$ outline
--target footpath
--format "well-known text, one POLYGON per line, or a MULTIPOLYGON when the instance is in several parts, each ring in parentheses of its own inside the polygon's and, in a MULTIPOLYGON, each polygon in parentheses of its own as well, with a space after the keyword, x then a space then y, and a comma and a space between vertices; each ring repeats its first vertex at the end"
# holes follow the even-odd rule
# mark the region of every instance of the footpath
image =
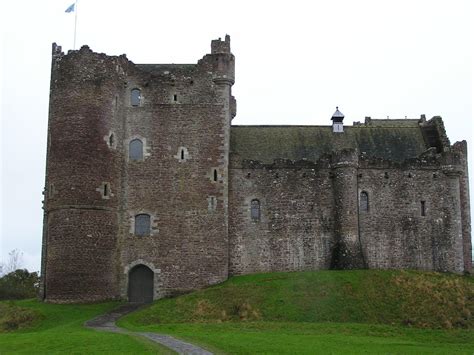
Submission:
POLYGON ((142 304, 127 303, 105 314, 88 321, 85 324, 86 327, 101 331, 105 331, 131 335, 138 335, 147 338, 152 341, 160 344, 180 354, 193 355, 213 355, 212 353, 195 345, 179 340, 168 335, 148 332, 135 332, 120 328, 115 323, 118 319, 127 314, 134 311, 143 306, 142 304))

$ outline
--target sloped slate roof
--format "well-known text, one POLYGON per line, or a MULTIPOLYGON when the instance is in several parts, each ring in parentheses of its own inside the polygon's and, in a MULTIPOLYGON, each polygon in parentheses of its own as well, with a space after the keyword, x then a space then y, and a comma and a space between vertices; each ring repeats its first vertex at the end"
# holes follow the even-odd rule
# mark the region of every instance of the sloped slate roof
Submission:
POLYGON ((358 148, 360 152, 368 155, 400 162, 408 158, 416 157, 427 149, 421 130, 416 120, 407 120, 403 126, 400 122, 390 127, 385 122, 381 125, 374 124, 366 125, 346 126, 343 133, 332 133, 332 126, 231 126, 230 153, 236 155, 240 161, 247 160, 255 160, 264 163, 272 163, 276 159, 287 159, 295 161, 302 160, 316 161, 321 155, 346 148, 358 148))
POLYGON ((338 118, 342 118, 342 120, 345 116, 339 111, 338 107, 336 107, 336 111, 334 113, 332 117, 332 119, 338 118))

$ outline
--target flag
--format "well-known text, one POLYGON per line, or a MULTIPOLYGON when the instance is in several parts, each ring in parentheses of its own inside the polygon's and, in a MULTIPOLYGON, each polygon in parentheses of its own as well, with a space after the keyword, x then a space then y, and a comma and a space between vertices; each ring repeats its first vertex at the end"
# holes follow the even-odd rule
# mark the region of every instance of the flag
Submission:
POLYGON ((74 3, 68 7, 65 11, 67 13, 74 12, 75 8, 75 3, 74 3))

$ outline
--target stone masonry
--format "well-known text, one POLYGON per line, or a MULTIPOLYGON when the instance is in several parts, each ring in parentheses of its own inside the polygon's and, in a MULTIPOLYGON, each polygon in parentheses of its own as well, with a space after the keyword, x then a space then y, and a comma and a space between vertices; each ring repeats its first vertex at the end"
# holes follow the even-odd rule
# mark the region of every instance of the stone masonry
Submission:
POLYGON ((329 269, 382 268, 433 270, 459 273, 471 271, 471 234, 466 141, 450 144, 440 117, 396 120, 377 120, 367 117, 364 122, 342 127, 343 114, 338 112, 332 126, 230 126, 236 111, 236 103, 231 91, 234 80, 234 57, 230 50, 230 37, 211 42, 211 51, 195 64, 134 64, 123 55, 117 57, 93 52, 87 46, 64 54, 59 46, 53 45, 45 191, 41 297, 48 302, 83 302, 109 299, 150 300, 186 292, 224 281, 231 275, 261 272, 329 269))

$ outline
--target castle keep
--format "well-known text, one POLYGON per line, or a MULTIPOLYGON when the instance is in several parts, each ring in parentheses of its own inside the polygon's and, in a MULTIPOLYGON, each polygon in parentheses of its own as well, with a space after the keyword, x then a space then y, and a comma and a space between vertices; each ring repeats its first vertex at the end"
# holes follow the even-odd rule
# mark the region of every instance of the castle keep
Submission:
POLYGON ((471 240, 466 141, 450 144, 440 117, 433 118, 376 120, 367 117, 363 123, 344 124, 344 115, 337 109, 327 126, 231 126, 237 105, 231 90, 234 83, 234 58, 230 49, 230 37, 212 41, 211 52, 194 64, 135 64, 123 56, 109 56, 91 51, 87 46, 65 54, 53 43, 53 49, 45 193, 41 297, 49 302, 75 302, 122 298, 139 303, 221 282, 231 275, 261 272, 329 269, 382 268, 434 270, 460 273, 471 270, 471 240))

